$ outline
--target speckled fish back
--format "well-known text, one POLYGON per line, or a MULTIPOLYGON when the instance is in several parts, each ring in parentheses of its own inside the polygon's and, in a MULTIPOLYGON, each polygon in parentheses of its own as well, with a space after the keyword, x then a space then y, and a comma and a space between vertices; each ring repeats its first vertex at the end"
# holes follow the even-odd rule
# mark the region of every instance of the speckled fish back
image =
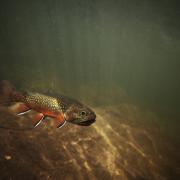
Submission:
POLYGON ((52 97, 37 93, 28 93, 28 95, 26 97, 26 101, 27 105, 33 109, 39 109, 48 110, 48 111, 50 110, 54 112, 61 112, 60 100, 55 99, 57 98, 52 97))

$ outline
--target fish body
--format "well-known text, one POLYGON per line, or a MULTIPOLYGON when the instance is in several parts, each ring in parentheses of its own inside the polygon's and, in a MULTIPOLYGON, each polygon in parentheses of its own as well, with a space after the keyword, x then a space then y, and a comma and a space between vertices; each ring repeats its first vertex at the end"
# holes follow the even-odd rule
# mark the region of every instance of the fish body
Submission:
POLYGON ((25 97, 23 99, 24 103, 30 108, 36 110, 37 112, 41 112, 45 114, 44 115, 55 117, 58 115, 56 114, 60 114, 64 113, 60 98, 59 101, 57 98, 53 97, 38 93, 32 93, 25 95, 25 97))
MULTIPOLYGON (((35 127, 40 124, 40 123, 46 116, 53 118, 55 122, 56 127, 61 127, 67 122, 75 124, 84 126, 88 126, 95 122, 96 116, 95 114, 90 108, 76 100, 70 98, 62 95, 56 95, 46 94, 34 92, 28 92, 24 93, 16 91, 11 87, 12 91, 10 90, 7 87, 5 88, 8 93, 7 95, 11 102, 20 102, 19 106, 17 107, 16 112, 19 115, 21 115, 28 112, 32 110, 36 111, 37 113, 32 120, 35 127)), ((1 87, 3 83, 1 81, 0 86, 1 87)), ((3 90, 1 89, 1 91, 5 91, 3 90)))

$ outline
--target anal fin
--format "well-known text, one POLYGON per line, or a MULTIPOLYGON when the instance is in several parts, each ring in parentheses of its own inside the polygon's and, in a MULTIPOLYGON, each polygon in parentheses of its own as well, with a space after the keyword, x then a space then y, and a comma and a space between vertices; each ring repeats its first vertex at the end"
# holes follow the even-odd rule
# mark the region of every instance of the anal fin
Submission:
POLYGON ((29 112, 31 109, 27 106, 25 105, 27 104, 21 103, 17 103, 19 104, 15 104, 15 105, 11 107, 11 111, 12 109, 13 113, 16 113, 18 115, 22 115, 29 112))
POLYGON ((19 114, 16 114, 20 116, 25 114, 31 111, 31 109, 29 109, 23 112, 17 113, 19 114))

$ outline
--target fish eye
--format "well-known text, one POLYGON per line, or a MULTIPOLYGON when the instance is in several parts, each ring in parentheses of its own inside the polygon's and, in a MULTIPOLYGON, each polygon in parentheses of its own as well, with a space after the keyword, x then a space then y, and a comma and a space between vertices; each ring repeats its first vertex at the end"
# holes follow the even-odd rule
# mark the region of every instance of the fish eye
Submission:
POLYGON ((81 116, 85 116, 86 115, 86 111, 81 111, 80 114, 81 116))

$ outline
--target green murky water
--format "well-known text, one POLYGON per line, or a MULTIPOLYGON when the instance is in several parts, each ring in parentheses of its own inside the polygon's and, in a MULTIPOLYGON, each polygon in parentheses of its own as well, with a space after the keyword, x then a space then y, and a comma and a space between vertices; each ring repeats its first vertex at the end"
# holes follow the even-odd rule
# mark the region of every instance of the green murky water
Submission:
MULTIPOLYGON (((16 0, 11 2, 7 1, 2 2, 0 6, 0 79, 5 79, 11 81, 18 89, 35 90, 51 90, 68 95, 81 100, 95 108, 109 109, 109 122, 114 121, 110 118, 120 121, 118 118, 114 118, 117 114, 111 111, 123 111, 118 113, 119 119, 125 116, 129 125, 146 123, 146 119, 154 123, 158 126, 158 132, 164 134, 161 136, 176 144, 174 151, 178 153, 180 142, 180 136, 179 132, 180 122, 180 83, 179 79, 180 75, 180 32, 180 27, 178 1, 153 1, 147 0, 143 1, 107 0, 87 0, 69 1, 61 0, 49 1, 51 0, 21 1, 16 0)), ((101 129, 99 133, 103 137, 105 142, 109 143, 106 132, 101 129)), ((114 169, 121 167, 123 172, 125 166, 116 164, 114 169)), ((110 141, 109 148, 115 148, 113 142, 110 141)), ((95 180, 98 174, 93 174, 90 178, 95 180)), ((109 153, 118 153, 114 149, 109 153)), ((92 169, 86 163, 85 168, 92 169)), ((81 175, 80 180, 86 175, 81 175)), ((110 163, 114 163, 111 158, 110 163)), ((116 179, 118 176, 112 176, 116 179)), ((95 129, 99 128, 99 124, 95 129)), ((147 178, 141 174, 143 178, 147 178)))

